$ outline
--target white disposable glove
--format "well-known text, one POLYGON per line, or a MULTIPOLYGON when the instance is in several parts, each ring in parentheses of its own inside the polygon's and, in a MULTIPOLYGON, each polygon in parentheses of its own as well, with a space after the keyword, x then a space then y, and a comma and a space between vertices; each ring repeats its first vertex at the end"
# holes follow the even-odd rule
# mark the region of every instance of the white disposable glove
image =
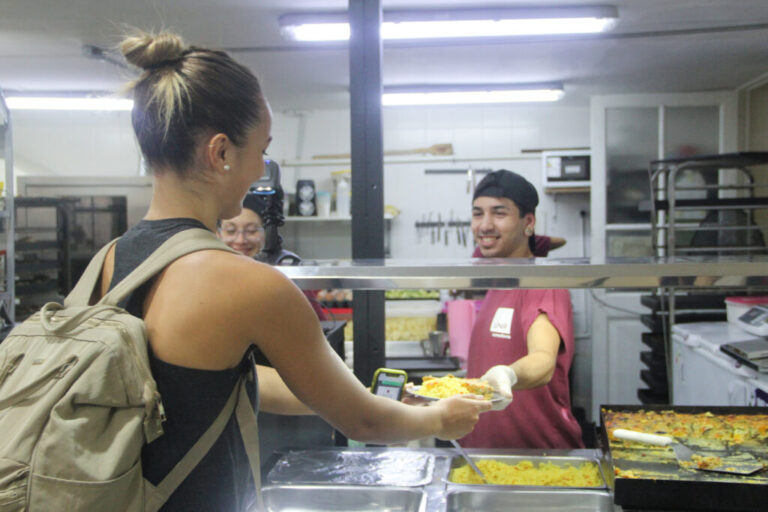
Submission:
POLYGON ((493 387, 494 391, 496 391, 503 399, 494 401, 492 405, 492 410, 501 410, 507 407, 513 400, 512 388, 516 383, 518 379, 516 374, 512 367, 507 365, 497 365, 490 368, 481 378, 493 387))

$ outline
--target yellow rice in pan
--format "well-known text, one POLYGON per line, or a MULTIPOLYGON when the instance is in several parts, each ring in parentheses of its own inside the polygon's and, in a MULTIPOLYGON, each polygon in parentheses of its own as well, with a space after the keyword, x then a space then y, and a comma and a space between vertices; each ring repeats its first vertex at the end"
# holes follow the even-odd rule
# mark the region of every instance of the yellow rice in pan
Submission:
MULTIPOLYGON (((599 487, 604 484, 596 464, 587 462, 581 464, 577 467, 570 464, 556 465, 550 462, 544 462, 536 465, 532 462, 525 460, 513 465, 494 460, 475 460, 476 464, 485 476, 489 483, 499 485, 526 485, 572 487, 599 487)), ((452 470, 449 478, 451 482, 461 484, 483 484, 480 478, 467 464, 452 470)))

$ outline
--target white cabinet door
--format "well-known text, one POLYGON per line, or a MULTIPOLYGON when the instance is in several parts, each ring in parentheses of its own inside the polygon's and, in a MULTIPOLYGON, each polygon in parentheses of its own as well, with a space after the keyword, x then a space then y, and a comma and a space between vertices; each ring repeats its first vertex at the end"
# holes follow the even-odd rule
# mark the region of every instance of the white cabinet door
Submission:
POLYGON ((640 377, 640 372, 644 367, 639 355, 644 346, 641 340, 641 333, 647 331, 647 327, 640 322, 639 318, 643 311, 639 301, 639 293, 607 293, 602 290, 595 290, 593 306, 592 401, 592 421, 599 419, 599 406, 607 404, 619 404, 628 405, 640 403, 637 397, 637 389, 645 386, 640 377))

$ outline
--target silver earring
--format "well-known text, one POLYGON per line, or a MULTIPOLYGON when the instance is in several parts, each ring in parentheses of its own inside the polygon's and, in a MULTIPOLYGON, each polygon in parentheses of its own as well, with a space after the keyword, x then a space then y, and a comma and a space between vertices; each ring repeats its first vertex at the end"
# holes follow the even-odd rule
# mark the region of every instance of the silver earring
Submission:
POLYGON ((231 167, 229 164, 225 164, 223 167, 224 171, 230 171, 231 167))
POLYGON ((525 235, 527 236, 531 236, 533 232, 534 231, 530 228, 526 228, 525 231, 525 235))

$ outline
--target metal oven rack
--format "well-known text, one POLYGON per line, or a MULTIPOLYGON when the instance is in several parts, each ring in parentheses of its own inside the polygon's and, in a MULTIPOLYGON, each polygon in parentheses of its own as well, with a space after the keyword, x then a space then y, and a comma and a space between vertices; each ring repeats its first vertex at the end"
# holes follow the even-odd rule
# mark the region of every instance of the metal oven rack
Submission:
MULTIPOLYGON (((768 172, 757 167, 768 164, 768 152, 743 152, 737 153, 695 156, 652 161, 649 170, 651 193, 651 233, 654 252, 657 257, 674 258, 721 256, 742 256, 748 259, 756 255, 768 254, 762 232, 754 220, 756 211, 768 208, 768 182, 754 179, 760 171, 768 172)), ((700 283, 704 289, 683 292, 675 287, 660 288, 645 298, 644 306, 651 307, 654 324, 659 326, 648 335, 663 337, 666 354, 667 372, 668 392, 671 400, 671 351, 670 332, 675 323, 702 321, 725 320, 724 297, 730 294, 749 294, 752 289, 743 287, 715 292, 706 290, 706 279, 700 283)))
POLYGON ((757 184, 755 178, 756 166, 768 165, 768 152, 746 152, 738 153, 698 156, 652 161, 649 169, 652 195, 651 212, 652 241, 656 256, 703 255, 767 254, 759 228, 754 222, 754 211, 760 209, 768 209, 768 194, 755 194, 760 189, 768 189, 768 184, 757 184), (699 172, 706 184, 682 185, 680 179, 687 171, 699 172), (691 195, 705 196, 691 198, 691 195))

